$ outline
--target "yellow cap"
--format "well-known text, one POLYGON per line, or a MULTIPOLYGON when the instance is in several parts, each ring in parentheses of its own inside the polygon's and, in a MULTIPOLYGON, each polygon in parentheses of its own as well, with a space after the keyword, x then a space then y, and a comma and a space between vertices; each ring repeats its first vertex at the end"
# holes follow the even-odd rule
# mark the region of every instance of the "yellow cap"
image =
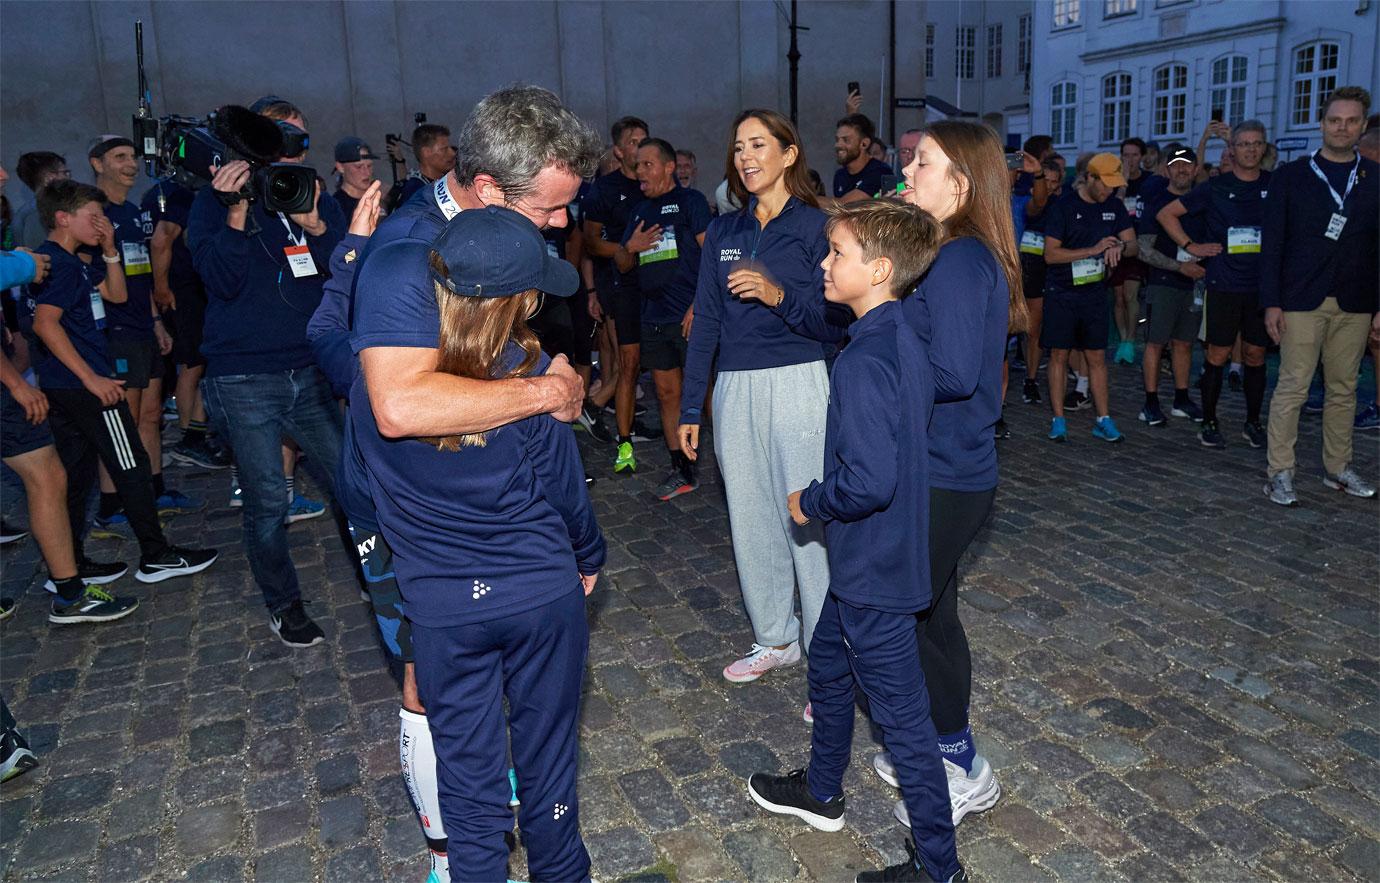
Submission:
POLYGON ((1125 186, 1127 182, 1122 172, 1122 164, 1120 158, 1110 153, 1098 153, 1089 160, 1087 171, 1090 176, 1095 176, 1110 187, 1116 187, 1125 186))

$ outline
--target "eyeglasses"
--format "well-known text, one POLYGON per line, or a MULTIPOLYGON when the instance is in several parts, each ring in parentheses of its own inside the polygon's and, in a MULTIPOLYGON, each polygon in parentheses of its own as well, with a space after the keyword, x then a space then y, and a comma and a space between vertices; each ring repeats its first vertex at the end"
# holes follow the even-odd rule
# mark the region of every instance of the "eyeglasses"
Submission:
POLYGON ((1266 142, 1262 141, 1234 141, 1232 145, 1236 147, 1261 149, 1266 146, 1266 142))

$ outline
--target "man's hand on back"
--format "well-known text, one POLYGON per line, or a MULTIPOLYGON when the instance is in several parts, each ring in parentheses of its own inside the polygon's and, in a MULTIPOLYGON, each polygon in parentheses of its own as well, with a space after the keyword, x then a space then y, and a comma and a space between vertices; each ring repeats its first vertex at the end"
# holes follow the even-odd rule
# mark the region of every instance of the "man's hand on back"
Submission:
POLYGON ((555 419, 568 423, 573 422, 579 415, 583 404, 584 392, 583 381, 570 364, 567 358, 563 354, 555 357, 551 362, 544 377, 553 378, 558 382, 550 384, 551 388, 548 392, 553 407, 547 410, 555 419))

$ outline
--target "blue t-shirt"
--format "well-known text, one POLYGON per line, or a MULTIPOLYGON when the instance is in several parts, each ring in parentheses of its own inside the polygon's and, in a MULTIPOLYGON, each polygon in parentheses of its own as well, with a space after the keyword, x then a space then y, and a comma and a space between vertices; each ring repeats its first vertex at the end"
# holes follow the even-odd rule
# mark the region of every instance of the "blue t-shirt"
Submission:
MULTIPOLYGON (((109 360, 104 330, 107 326, 109 304, 102 300, 97 286, 105 279, 105 265, 99 256, 89 265, 51 240, 46 240, 34 252, 51 257, 49 274, 42 283, 28 286, 30 315, 38 305, 50 305, 63 310, 60 324, 80 356, 97 375, 113 377, 109 360)), ((61 362, 43 346, 34 366, 42 388, 81 389, 84 384, 61 362)))
POLYGON ((707 201, 701 192, 676 185, 673 189, 658 197, 641 201, 633 210, 621 241, 625 245, 640 222, 645 228, 659 225, 663 228, 660 243, 635 256, 638 264, 633 274, 643 298, 642 321, 649 324, 679 323, 693 302, 701 257, 701 247, 697 237, 705 233, 711 218, 707 201))
POLYGON ((141 208, 148 212, 155 228, 162 219, 181 228, 183 232, 173 243, 168 277, 170 287, 177 296, 191 293, 204 297, 203 286, 193 264, 191 252, 186 243, 186 232, 195 195, 193 190, 166 179, 157 182, 145 193, 141 201, 141 208))
MULTIPOLYGON (((104 208, 106 216, 115 227, 116 248, 120 254, 128 298, 124 303, 110 303, 107 308, 107 330, 153 336, 152 298, 153 280, 148 244, 154 225, 151 212, 127 201, 118 205, 109 202, 104 208)), ((92 250, 93 262, 100 260, 99 250, 92 250)))
POLYGON ((1206 281, 1209 289, 1245 293, 1256 293, 1259 287, 1260 244, 1270 173, 1261 169, 1259 179, 1252 181, 1242 181, 1233 173, 1225 173, 1209 179, 1180 198, 1187 215, 1200 215, 1205 221, 1207 238, 1200 241, 1220 243, 1224 249, 1220 254, 1206 260, 1206 281))
MULTIPOLYGON (((1154 250, 1172 259, 1178 260, 1179 248, 1158 223, 1156 216, 1161 209, 1180 196, 1164 187, 1149 193, 1142 191, 1142 211, 1137 223, 1137 235, 1155 235, 1154 250)), ((1188 290, 1194 288, 1194 281, 1180 273, 1151 266, 1148 277, 1148 284, 1169 287, 1181 290, 1188 290)), ((1201 217, 1185 215, 1181 220, 1186 234, 1195 242, 1205 241, 1206 231, 1201 217)))
MULTIPOLYGON (((1118 237, 1124 231, 1133 230, 1134 226, 1122 202, 1113 196, 1101 203, 1088 203, 1075 188, 1048 209, 1045 221, 1046 253, 1049 239, 1057 239, 1065 250, 1088 248, 1107 236, 1118 237)), ((1110 273, 1103 258, 1099 255, 1071 263, 1047 263, 1046 290, 1047 294, 1102 292, 1107 288, 1110 273)))
MULTIPOLYGON (((610 242, 621 243, 633 209, 644 197, 638 180, 626 177, 620 169, 615 170, 596 179, 581 203, 584 220, 602 224, 601 239, 610 242)), ((632 284, 634 280, 627 274, 619 274, 611 258, 593 258, 595 285, 601 293, 607 295, 615 285, 632 284)))
POLYGON ((860 190, 869 197, 877 195, 882 188, 882 176, 895 174, 891 168, 875 158, 870 158, 864 167, 856 173, 849 172, 846 166, 836 170, 833 183, 833 194, 835 198, 841 198, 854 190, 860 190))

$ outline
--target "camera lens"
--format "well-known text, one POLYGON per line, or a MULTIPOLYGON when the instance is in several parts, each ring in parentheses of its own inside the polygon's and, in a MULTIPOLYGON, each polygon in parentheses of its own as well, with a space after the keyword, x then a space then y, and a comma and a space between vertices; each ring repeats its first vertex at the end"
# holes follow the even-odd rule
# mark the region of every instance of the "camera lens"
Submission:
POLYGON ((269 183, 270 198, 275 202, 282 203, 295 203, 299 201, 302 195, 299 179, 295 176, 279 173, 270 176, 269 183))

